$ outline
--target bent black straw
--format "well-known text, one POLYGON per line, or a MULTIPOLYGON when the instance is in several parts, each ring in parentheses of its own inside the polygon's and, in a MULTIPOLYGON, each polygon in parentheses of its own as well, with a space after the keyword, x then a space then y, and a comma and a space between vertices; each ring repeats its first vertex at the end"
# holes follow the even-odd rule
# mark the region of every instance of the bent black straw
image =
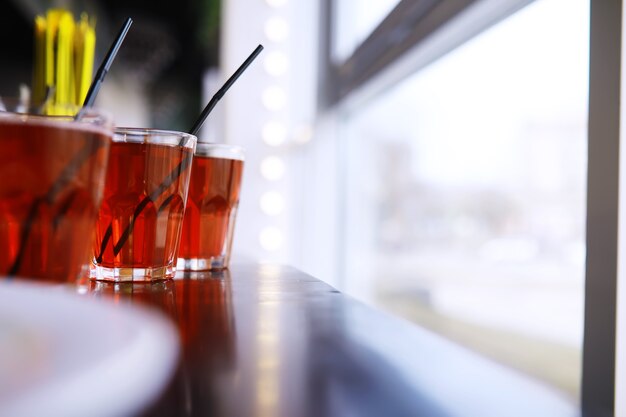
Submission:
POLYGON ((226 82, 221 89, 216 92, 204 109, 196 122, 190 130, 189 133, 193 135, 197 135, 205 120, 217 103, 224 95, 228 90, 260 53, 264 49, 262 45, 259 44, 246 60, 241 65, 231 77, 226 82))
MULTIPOLYGON (((113 255, 117 256, 130 236, 130 234, 134 229, 135 221, 147 205, 151 202, 155 202, 178 178, 185 170, 191 166, 193 156, 190 152, 188 156, 184 157, 178 165, 174 168, 157 188, 149 195, 143 198, 134 211, 129 223, 122 233, 117 243, 113 243, 113 255)), ((112 223, 110 223, 106 230, 100 245, 100 251, 96 256, 96 262, 101 263, 106 249, 113 232, 112 223)), ((157 208, 158 213, 168 206, 175 195, 171 195, 157 208)))
MULTIPOLYGON (((9 270, 7 275, 10 277, 17 275, 21 266, 31 231, 41 207, 44 205, 51 206, 66 185, 70 183, 78 170, 82 167, 83 163, 99 150, 104 145, 99 141, 89 143, 76 154, 48 190, 45 196, 37 197, 33 202, 29 210, 20 235, 20 245, 14 261, 9 270)), ((58 214, 52 222, 56 227, 60 220, 58 214)))
MULTIPOLYGON (((143 199, 134 211, 133 216, 121 235, 117 243, 113 243, 113 255, 117 256, 128 239, 134 228, 135 220, 141 213, 150 201, 156 201, 157 198, 168 189, 171 184, 181 175, 184 170, 190 168, 192 160, 192 154, 189 158, 184 158, 154 191, 143 199)), ((211 99, 202 112, 194 125, 190 130, 189 133, 195 136, 211 111, 228 90, 260 53, 264 49, 262 45, 258 45, 255 49, 211 99)), ((109 225, 100 244, 100 252, 96 257, 96 263, 101 263, 105 251, 112 236, 112 224, 109 225)), ((160 211, 168 203, 164 203, 159 209, 160 211)), ((185 138, 182 138, 180 144, 182 147, 185 138)))
POLYGON ((95 77, 91 84, 87 93, 82 107, 76 116, 77 121, 82 117, 85 110, 93 106, 94 103, 102 83, 108 72, 131 26, 133 22, 132 18, 127 18, 110 48, 102 63, 98 69, 95 77))

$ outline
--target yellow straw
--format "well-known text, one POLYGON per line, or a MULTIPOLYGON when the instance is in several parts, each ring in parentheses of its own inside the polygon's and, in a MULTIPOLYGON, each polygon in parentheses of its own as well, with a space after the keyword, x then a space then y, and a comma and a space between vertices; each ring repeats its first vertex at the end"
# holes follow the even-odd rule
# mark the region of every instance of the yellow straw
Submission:
POLYGON ((72 107, 79 106, 83 103, 92 80, 96 37, 94 24, 86 14, 82 13, 80 21, 75 22, 71 12, 61 9, 52 9, 47 12, 45 17, 39 15, 35 19, 35 67, 33 73, 33 105, 40 105, 45 98, 47 88, 52 86, 54 93, 44 110, 47 114, 72 114, 72 107))
POLYGON ((46 48, 45 44, 46 34, 46 19, 42 16, 36 16, 35 21, 35 34, 34 38, 35 42, 35 64, 33 74, 33 102, 36 106, 43 102, 44 98, 46 85, 45 74, 45 68, 46 48))
POLYGON ((58 95, 59 88, 56 84, 56 76, 55 72, 56 66, 56 43, 57 32, 60 15, 60 11, 54 9, 47 12, 46 19, 47 25, 46 25, 45 48, 45 63, 44 61, 45 69, 45 85, 55 86, 55 93, 53 103, 58 95))
POLYGON ((63 11, 60 15, 56 46, 56 85, 57 91, 56 100, 56 104, 60 105, 58 114, 66 113, 61 108, 69 104, 73 104, 74 99, 72 77, 73 71, 71 71, 73 57, 72 50, 74 26, 74 21, 71 13, 63 11))
POLYGON ((75 39, 76 57, 75 75, 76 91, 76 105, 81 105, 83 102, 87 93, 93 77, 93 67, 95 52, 95 30, 94 26, 90 24, 87 15, 82 13, 75 39))

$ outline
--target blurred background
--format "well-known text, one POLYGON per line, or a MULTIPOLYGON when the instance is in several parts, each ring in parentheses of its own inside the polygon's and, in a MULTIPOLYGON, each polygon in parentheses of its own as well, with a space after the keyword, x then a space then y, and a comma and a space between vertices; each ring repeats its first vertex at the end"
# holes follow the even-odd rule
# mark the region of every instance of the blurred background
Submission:
POLYGON ((235 262, 253 260, 291 264, 366 302, 420 324, 497 361, 528 373, 574 401, 578 401, 582 341, 589 31, 589 0, 469 0, 456 2, 429 0, 330 0, 305 2, 293 0, 179 0, 175 2, 139 0, 76 1, 4 0, 0 17, 1 46, 0 95, 17 95, 19 83, 31 84, 34 16, 53 6, 97 16, 97 63, 101 59, 126 16, 135 21, 96 103, 114 113, 117 124, 188 130, 208 99, 260 42, 266 50, 234 86, 209 118, 199 140, 241 144, 248 150, 235 242, 235 262))

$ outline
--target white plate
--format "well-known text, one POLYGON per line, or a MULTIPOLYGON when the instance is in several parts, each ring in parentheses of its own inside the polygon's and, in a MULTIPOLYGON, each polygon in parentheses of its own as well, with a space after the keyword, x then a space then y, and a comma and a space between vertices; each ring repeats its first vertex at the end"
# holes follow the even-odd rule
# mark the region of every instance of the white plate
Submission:
POLYGON ((34 284, 0 279, 0 416, 122 416, 136 414, 161 391, 173 372, 178 355, 178 337, 173 325, 156 313, 134 307, 116 305, 108 301, 86 298, 70 293, 64 287, 34 284))

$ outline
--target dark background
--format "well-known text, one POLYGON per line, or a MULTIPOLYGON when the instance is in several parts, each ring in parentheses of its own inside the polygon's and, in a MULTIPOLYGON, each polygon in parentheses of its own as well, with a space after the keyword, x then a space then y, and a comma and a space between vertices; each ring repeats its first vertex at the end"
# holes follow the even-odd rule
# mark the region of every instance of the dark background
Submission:
POLYGON ((97 38, 94 72, 127 16, 133 18, 134 22, 107 77, 125 76, 144 86, 148 96, 151 127, 186 130, 192 124, 201 107, 202 77, 205 70, 218 65, 219 43, 220 0, 178 0, 174 1, 148 0, 55 1, 49 0, 0 0, 0 52, 2 57, 0 67, 0 95, 17 96, 19 83, 31 84, 33 60, 33 24, 35 16, 55 7, 62 7, 72 11, 76 20, 83 11, 96 18, 96 32, 97 38))

